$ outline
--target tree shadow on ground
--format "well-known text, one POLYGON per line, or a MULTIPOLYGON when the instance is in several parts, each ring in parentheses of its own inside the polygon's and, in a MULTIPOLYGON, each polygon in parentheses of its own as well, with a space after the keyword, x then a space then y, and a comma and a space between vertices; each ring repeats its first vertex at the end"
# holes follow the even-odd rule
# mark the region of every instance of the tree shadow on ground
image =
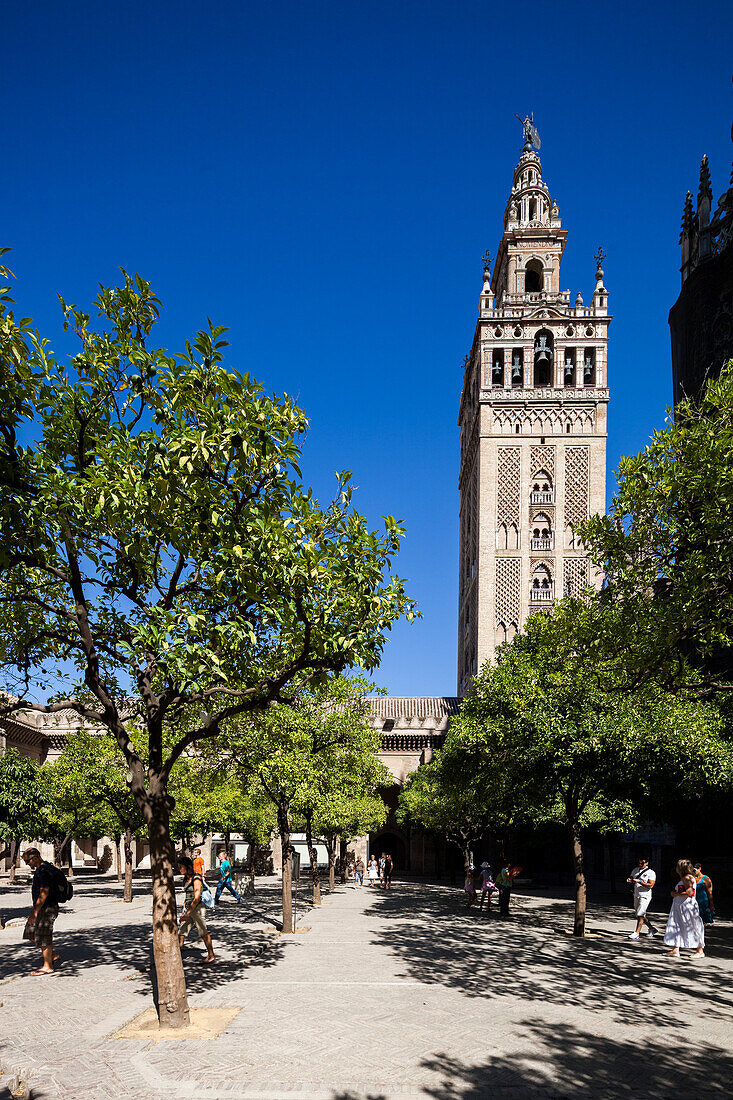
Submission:
MULTIPOLYGON (((96 968, 105 967, 104 977, 111 981, 129 981, 128 992, 151 997, 152 932, 150 919, 139 919, 120 925, 96 923, 93 927, 62 930, 53 939, 61 958, 56 976, 38 980, 45 982, 63 981, 80 976, 94 976, 96 968), (109 973, 110 966, 116 968, 117 973, 109 973)), ((283 941, 259 930, 248 928, 244 913, 235 913, 225 921, 212 921, 209 926, 219 961, 215 966, 203 964, 204 948, 195 929, 182 948, 188 993, 198 993, 224 987, 228 981, 241 979, 244 967, 255 964, 271 967, 281 958, 284 948, 283 941)), ((5 945, 0 961, 0 982, 27 976, 40 960, 38 949, 29 941, 5 945)))
POLYGON ((526 1051, 489 1058, 483 1063, 468 1064, 444 1052, 423 1060, 422 1066, 440 1076, 439 1083, 423 1085, 423 1093, 438 1100, 474 1100, 503 1095, 519 1097, 543 1096, 550 1100, 578 1100, 591 1097, 620 1099, 635 1096, 670 1098, 684 1094, 697 1099, 730 1096, 730 1083, 733 1078, 733 1054, 707 1043, 687 1049, 673 1041, 668 1045, 645 1034, 638 1042, 621 1040, 585 1031, 571 1025, 554 1026, 542 1020, 529 1019, 517 1024, 517 1031, 526 1042, 526 1051))
POLYGON ((717 960, 730 954, 731 929, 718 926, 710 936, 709 957, 698 961, 669 959, 660 936, 652 942, 627 942, 628 928, 604 928, 603 912, 590 920, 600 933, 584 940, 567 935, 569 921, 565 904, 540 898, 512 897, 512 916, 505 922, 494 911, 489 916, 466 910, 460 895, 401 883, 398 890, 377 895, 374 908, 384 920, 384 942, 403 961, 403 977, 452 988, 471 998, 499 1000, 505 998, 604 1013, 618 1024, 638 1026, 641 1018, 646 1032, 668 1026, 684 1030, 688 1012, 700 1019, 733 1023, 733 991, 717 960))

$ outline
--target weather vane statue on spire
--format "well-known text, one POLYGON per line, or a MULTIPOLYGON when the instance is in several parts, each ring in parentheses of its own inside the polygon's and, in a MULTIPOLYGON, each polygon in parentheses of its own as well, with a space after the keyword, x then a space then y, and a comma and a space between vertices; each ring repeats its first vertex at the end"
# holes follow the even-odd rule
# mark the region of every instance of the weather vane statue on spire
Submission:
POLYGON ((540 138, 537 130, 533 122, 533 113, 522 119, 519 115, 515 113, 515 117, 522 123, 523 129, 524 142, 523 153, 531 152, 533 147, 539 151, 541 144, 540 138))

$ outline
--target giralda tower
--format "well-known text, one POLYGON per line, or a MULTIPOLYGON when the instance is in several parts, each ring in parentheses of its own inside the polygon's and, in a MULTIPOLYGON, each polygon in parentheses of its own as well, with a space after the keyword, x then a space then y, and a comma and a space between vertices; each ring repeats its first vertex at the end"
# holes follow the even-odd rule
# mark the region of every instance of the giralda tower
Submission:
POLYGON ((542 174, 537 133, 529 117, 524 122, 525 141, 504 214, 504 228, 492 274, 487 252, 477 322, 470 354, 466 358, 458 424, 460 429, 460 537, 458 694, 465 694, 475 673, 501 643, 512 638, 531 613, 548 608, 555 597, 578 594, 587 583, 600 584, 578 538, 578 528, 590 514, 605 511, 607 383, 608 295, 603 283, 602 250, 598 250, 595 289, 587 306, 579 293, 571 305, 570 291, 560 291, 560 267, 567 235, 542 174))

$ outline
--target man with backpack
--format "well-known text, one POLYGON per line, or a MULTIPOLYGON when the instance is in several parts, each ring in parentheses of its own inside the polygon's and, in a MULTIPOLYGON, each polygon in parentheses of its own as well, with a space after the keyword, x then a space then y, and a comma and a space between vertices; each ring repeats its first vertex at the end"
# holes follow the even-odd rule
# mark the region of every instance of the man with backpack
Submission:
POLYGON ((40 948, 43 959, 43 966, 32 972, 35 976, 54 973, 54 963, 61 957, 53 951, 53 928, 55 920, 58 915, 60 902, 69 900, 72 891, 61 870, 43 860, 38 848, 29 848, 23 854, 23 861, 34 871, 31 890, 33 905, 25 927, 23 938, 35 943, 40 948))

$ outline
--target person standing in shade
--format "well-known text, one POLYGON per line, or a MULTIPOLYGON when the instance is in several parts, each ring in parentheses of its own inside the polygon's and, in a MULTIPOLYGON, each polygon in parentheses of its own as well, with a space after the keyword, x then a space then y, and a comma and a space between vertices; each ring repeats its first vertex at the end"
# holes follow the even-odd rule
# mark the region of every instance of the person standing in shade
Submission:
POLYGON ((479 906, 479 911, 482 911, 485 899, 487 906, 487 913, 491 907, 491 896, 496 887, 491 875, 491 871, 489 863, 485 861, 481 865, 480 874, 481 890, 481 894, 479 906))
POLYGON ((696 882, 696 893, 695 895, 703 924, 707 926, 714 924, 715 912, 713 898, 713 884, 709 877, 703 873, 700 862, 693 865, 693 872, 696 882))
POLYGON ((503 867, 498 876, 496 882, 499 894, 499 906, 500 916, 504 918, 508 918, 513 879, 519 872, 519 868, 512 868, 508 865, 503 867))
POLYGON ((241 903, 242 899, 234 887, 232 879, 232 866, 225 849, 221 848, 218 852, 220 879, 216 886, 215 899, 215 904, 219 903, 221 894, 225 888, 235 897, 237 903, 241 903))
POLYGON ((32 973, 36 975, 46 975, 54 972, 54 963, 61 957, 53 951, 53 931, 54 923, 59 911, 59 897, 56 879, 56 869, 42 858, 37 848, 28 848, 23 854, 23 860, 33 871, 33 876, 31 889, 33 905, 25 926, 23 938, 32 941, 41 950, 43 965, 32 973))
POLYGON ((691 863, 687 860, 679 860, 675 868, 680 879, 671 894, 673 899, 664 938, 664 943, 672 949, 667 953, 669 957, 679 958, 681 948, 693 949, 693 958, 703 958, 705 937, 704 928, 696 898, 696 881, 691 863))
POLYGON ((632 871, 626 883, 633 885, 634 899, 634 910, 636 918, 636 930, 630 934, 629 939, 639 940, 643 926, 646 925, 649 937, 652 938, 657 934, 648 917, 647 912, 652 896, 652 891, 656 881, 656 873, 650 868, 648 860, 644 857, 639 857, 637 865, 632 871))
POLYGON ((205 866, 200 848, 195 848, 194 853, 193 862, 194 872, 204 878, 205 866))
POLYGON ((194 872, 193 862, 188 856, 183 855, 178 857, 178 872, 184 876, 184 893, 185 901, 179 923, 179 945, 182 947, 187 936, 191 930, 195 926, 207 950, 207 955, 203 962, 210 963, 216 962, 211 936, 208 931, 205 918, 205 908, 202 901, 203 878, 194 872))
POLYGON ((391 884, 393 869, 394 866, 392 857, 388 852, 385 856, 383 875, 383 884, 385 889, 391 889, 391 884))

